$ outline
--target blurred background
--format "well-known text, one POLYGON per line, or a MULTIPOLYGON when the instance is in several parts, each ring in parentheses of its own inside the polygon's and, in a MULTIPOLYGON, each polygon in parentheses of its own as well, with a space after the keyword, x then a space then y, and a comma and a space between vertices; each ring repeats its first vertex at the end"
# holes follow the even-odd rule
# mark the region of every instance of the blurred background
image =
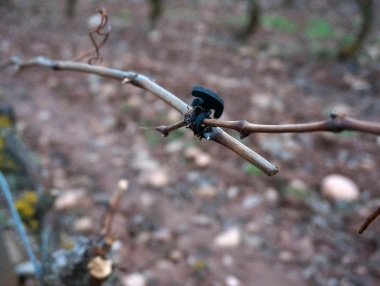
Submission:
MULTIPOLYGON (((100 233, 99 219, 105 211, 101 203, 115 189, 119 178, 129 179, 130 186, 114 219, 114 233, 119 242, 114 273, 107 285, 376 285, 380 280, 379 222, 375 222, 361 237, 356 233, 364 218, 379 205, 379 137, 351 132, 295 134, 252 134, 241 141, 279 167, 280 173, 270 178, 222 146, 195 138, 192 132, 183 128, 164 138, 157 132, 140 128, 173 123, 182 119, 181 115, 151 94, 138 88, 92 75, 36 68, 15 72, 10 68, 0 70, 0 104, 14 108, 14 125, 4 124, 12 116, 3 112, 1 154, 14 163, 1 166, 22 209, 29 192, 36 191, 41 185, 46 192, 54 190, 60 199, 74 196, 73 202, 63 208, 54 206, 52 211, 60 216, 53 226, 62 245, 78 236, 100 233), (9 132, 22 143, 16 145, 9 137, 9 132)), ((100 18, 96 11, 104 6, 109 18, 110 36, 100 51, 101 66, 142 73, 190 104, 192 86, 201 85, 218 93, 225 100, 225 111, 220 120, 246 120, 252 123, 269 124, 305 123, 327 119, 332 109, 361 120, 380 122, 380 1, 360 0, 309 1, 303 0, 241 1, 129 0, 90 1, 0 0, 0 62, 15 55, 25 58, 44 56, 52 59, 71 60, 94 48, 87 33, 98 25, 100 18)), ((9 215, 1 197, 0 222, 6 227, 9 215)), ((33 222, 26 211, 24 222, 33 231, 33 222)), ((11 255, 11 265, 22 261, 11 255)), ((239 133, 227 131, 238 140, 239 133)))

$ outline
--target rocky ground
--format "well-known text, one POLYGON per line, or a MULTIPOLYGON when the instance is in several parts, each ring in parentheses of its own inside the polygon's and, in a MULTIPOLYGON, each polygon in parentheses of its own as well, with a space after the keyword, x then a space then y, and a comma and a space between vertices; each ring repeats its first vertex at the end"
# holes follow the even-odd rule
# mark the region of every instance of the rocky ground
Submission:
MULTIPOLYGON (((378 151, 380 142, 376 136, 346 132, 339 134, 320 133, 298 134, 253 134, 241 141, 279 167, 280 173, 273 177, 266 177, 235 154, 216 144, 195 138, 190 130, 181 129, 164 138, 157 132, 140 128, 172 123, 181 120, 181 115, 147 92, 132 86, 91 75, 34 68, 15 73, 10 69, 1 70, 0 87, 1 101, 12 103, 19 119, 18 128, 26 144, 37 154, 46 174, 45 188, 59 190, 61 200, 73 195, 75 203, 70 210, 57 210, 68 236, 98 234, 101 227, 99 220, 106 210, 97 201, 110 195, 121 178, 127 178, 130 186, 114 218, 113 232, 116 238, 115 271, 108 285, 228 285, 376 285, 379 281, 379 223, 375 222, 363 235, 356 234, 364 218, 380 204, 378 185, 380 155, 378 151)), ((356 63, 337 63, 330 55, 338 45, 335 37, 310 39, 303 33, 309 18, 325 19, 332 23, 337 35, 351 31, 346 18, 358 19, 357 9, 346 1, 320 1, 313 6, 298 0, 296 7, 287 7, 280 1, 266 1, 262 11, 268 18, 280 15, 296 27, 290 32, 272 24, 263 25, 245 44, 237 42, 232 35, 238 30, 245 5, 214 1, 194 6, 184 1, 166 1, 166 10, 156 30, 149 31, 146 1, 106 1, 102 4, 107 9, 112 30, 109 41, 101 50, 102 66, 134 71, 148 76, 186 102, 192 102, 191 87, 200 84, 220 94, 225 102, 224 120, 244 119, 253 123, 272 124, 312 122, 327 119, 332 108, 358 119, 378 122, 380 111, 380 72, 379 29, 374 29, 356 63)), ((13 10, 0 9, 0 60, 16 54, 26 58, 42 55, 54 59, 72 59, 92 47, 87 36, 88 23, 98 6, 90 1, 80 2, 75 19, 67 20, 62 13, 63 7, 42 4, 30 13, 17 1, 13 10)), ((237 138, 239 134, 228 132, 237 138)))

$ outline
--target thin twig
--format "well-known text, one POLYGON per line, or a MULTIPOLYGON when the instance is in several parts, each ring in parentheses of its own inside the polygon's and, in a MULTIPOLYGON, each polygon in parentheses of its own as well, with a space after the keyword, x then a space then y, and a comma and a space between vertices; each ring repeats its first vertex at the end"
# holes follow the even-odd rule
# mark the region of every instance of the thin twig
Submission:
POLYGON ((52 69, 58 71, 63 70, 80 72, 90 74, 95 74, 107 78, 118 80, 124 83, 128 83, 149 91, 182 114, 188 110, 191 107, 185 103, 174 95, 157 84, 147 77, 143 75, 132 72, 92 65, 85 63, 69 61, 57 61, 42 57, 38 57, 27 60, 23 60, 18 57, 12 57, 9 63, 19 70, 34 67, 43 67, 52 69))
POLYGON ((108 204, 109 208, 105 216, 103 226, 104 224, 103 233, 104 237, 107 239, 111 235, 112 223, 114 214, 116 210, 120 203, 120 201, 122 197, 128 188, 128 181, 124 179, 125 180, 120 180, 118 183, 118 187, 113 194, 109 200, 108 204))
POLYGON ((380 124, 353 119, 343 114, 337 114, 328 120, 310 123, 300 124, 270 125, 253 124, 244 120, 234 121, 224 121, 213 119, 205 119, 203 122, 204 125, 232 129, 238 131, 242 139, 252 133, 305 133, 325 131, 334 132, 341 132, 347 130, 355 131, 377 135, 380 135, 380 124))
POLYGON ((41 277, 42 272, 40 264, 37 259, 28 240, 26 232, 18 212, 17 211, 13 202, 13 200, 11 192, 5 178, 4 177, 1 171, 0 172, 0 183, 1 189, 5 197, 12 216, 17 230, 21 238, 23 244, 25 248, 30 260, 35 268, 35 272, 37 277, 41 277))
MULTIPOLYGON (((277 174, 280 170, 275 166, 273 165, 264 158, 249 148, 245 145, 238 141, 232 143, 239 148, 234 147, 235 152, 249 162, 258 168, 266 174, 270 176, 277 174)), ((231 142, 228 137, 226 132, 219 128, 210 128, 210 132, 206 132, 204 135, 207 140, 212 140, 230 149, 233 147, 230 146, 231 142)))
POLYGON ((186 126, 186 123, 182 121, 180 121, 178 122, 168 126, 162 125, 151 128, 148 129, 153 129, 159 132, 165 137, 166 137, 170 134, 169 133, 182 127, 186 126))
POLYGON ((365 220, 360 227, 358 232, 359 234, 363 234, 364 232, 368 227, 380 214, 380 205, 376 210, 371 213, 365 220))

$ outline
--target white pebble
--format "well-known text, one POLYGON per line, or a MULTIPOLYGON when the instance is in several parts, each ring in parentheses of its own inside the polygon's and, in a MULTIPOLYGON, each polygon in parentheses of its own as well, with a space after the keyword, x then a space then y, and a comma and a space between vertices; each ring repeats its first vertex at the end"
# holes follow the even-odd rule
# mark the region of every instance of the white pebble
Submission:
POLYGON ((101 22, 101 15, 98 13, 88 18, 87 23, 89 29, 93 29, 97 27, 98 27, 101 22))
POLYGON ((92 231, 93 229, 94 223, 91 217, 87 216, 85 216, 76 220, 74 224, 74 228, 75 230, 83 233, 87 233, 92 231))
POLYGON ((321 185, 321 190, 324 197, 331 199, 341 201, 354 201, 358 199, 360 192, 358 187, 355 182, 348 178, 344 176, 336 174, 332 174, 327 176, 322 180, 321 185))
POLYGON ((227 278, 226 276, 225 282, 227 286, 240 286, 241 284, 241 283, 236 277, 232 276, 228 276, 227 278))
POLYGON ((57 210, 64 210, 71 209, 77 207, 82 203, 84 198, 85 198, 86 193, 84 189, 76 189, 74 190, 66 191, 59 195, 59 196, 55 201, 54 208, 57 210))
POLYGON ((145 286, 147 285, 147 281, 144 275, 140 273, 132 273, 130 274, 125 276, 122 280, 122 284, 125 286, 145 286))
POLYGON ((240 245, 242 240, 242 235, 241 230, 237 227, 233 227, 221 233, 215 237, 213 242, 216 247, 223 248, 234 248, 240 245))

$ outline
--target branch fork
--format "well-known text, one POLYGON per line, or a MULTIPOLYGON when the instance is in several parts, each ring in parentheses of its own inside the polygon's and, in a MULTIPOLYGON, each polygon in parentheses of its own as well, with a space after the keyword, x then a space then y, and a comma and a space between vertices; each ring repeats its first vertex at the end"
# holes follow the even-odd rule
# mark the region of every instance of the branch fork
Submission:
MULTIPOLYGON (((242 139, 253 133, 294 133, 317 132, 324 131, 337 133, 346 130, 361 132, 380 136, 380 124, 378 123, 357 120, 333 111, 328 120, 316 122, 299 124, 268 125, 254 124, 250 123, 245 120, 231 121, 225 121, 208 118, 203 119, 201 124, 205 127, 199 137, 218 143, 231 150, 261 170, 269 176, 278 173, 278 168, 246 146, 226 133, 220 128, 226 128, 238 131, 242 139)), ((34 67, 43 67, 55 70, 67 70, 98 75, 104 77, 118 80, 126 84, 131 84, 148 91, 165 102, 184 116, 184 120, 168 126, 162 125, 152 128, 165 136, 177 129, 186 126, 194 131, 187 117, 193 112, 191 107, 176 96, 160 86, 146 76, 130 71, 124 71, 77 62, 69 61, 57 61, 42 57, 38 57, 27 60, 23 60, 18 57, 11 57, 10 59, 0 62, 0 69, 10 65, 15 67, 19 70, 34 67)), ((380 214, 380 210, 376 210, 365 222, 359 231, 362 233, 375 218, 380 214)))

